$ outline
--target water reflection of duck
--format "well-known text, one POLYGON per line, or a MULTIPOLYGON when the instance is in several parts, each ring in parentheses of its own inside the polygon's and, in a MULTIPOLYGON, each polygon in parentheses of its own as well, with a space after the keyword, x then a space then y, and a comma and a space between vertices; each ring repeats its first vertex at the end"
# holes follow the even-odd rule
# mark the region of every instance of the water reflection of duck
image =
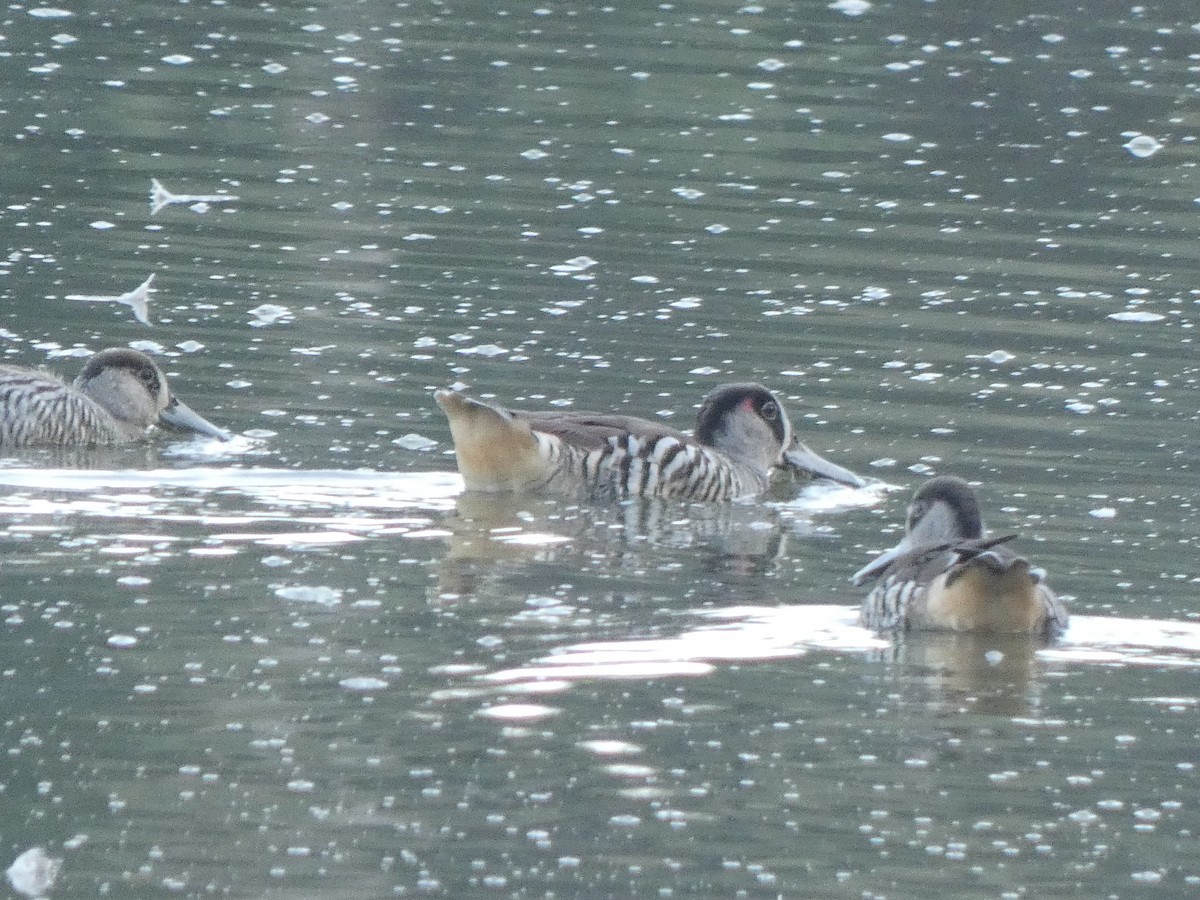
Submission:
POLYGON ((757 590, 747 586, 775 570, 791 539, 822 540, 828 529, 816 527, 811 519, 768 504, 693 504, 682 510, 679 505, 654 498, 643 498, 620 504, 578 504, 555 497, 509 495, 467 491, 458 497, 456 511, 441 522, 447 546, 437 565, 433 596, 440 605, 464 597, 502 594, 521 584, 541 581, 554 572, 570 571, 573 582, 580 578, 603 580, 628 578, 644 582, 646 570, 660 570, 682 556, 688 559, 688 578, 700 578, 707 585, 737 582, 744 597, 757 598, 757 590))
POLYGON ((856 585, 877 577, 881 580, 862 602, 861 621, 865 626, 879 631, 926 630, 1022 633, 1054 637, 1066 627, 1068 616, 1064 606, 1043 581, 1044 573, 1003 545, 1016 535, 985 537, 977 499, 967 483, 957 478, 944 476, 931 479, 918 489, 908 507, 905 538, 854 575, 856 585))
POLYGON ((889 700, 880 700, 883 705, 897 704, 903 707, 952 711, 969 710, 975 713, 1010 717, 1030 715, 1040 704, 1046 681, 1045 666, 1037 656, 1042 644, 1025 634, 943 631, 927 631, 908 635, 904 640, 893 642, 885 649, 872 651, 867 658, 887 664, 889 677, 880 681, 889 700))
POLYGON ((759 495, 766 490, 774 468, 806 473, 856 487, 865 484, 857 475, 826 460, 795 440, 790 422, 778 398, 759 384, 734 384, 717 387, 703 400, 692 437, 654 422, 628 416, 566 411, 526 412, 501 409, 448 389, 436 392, 434 397, 449 419, 460 471, 469 490, 492 492, 537 491, 620 499, 639 495, 710 501, 759 495))
POLYGON ((102 351, 91 357, 73 383, 68 385, 50 373, 0 364, 0 447, 107 445, 129 443, 141 438, 153 423, 227 440, 229 434, 203 418, 171 394, 164 373, 148 355, 131 349, 115 348, 102 351))

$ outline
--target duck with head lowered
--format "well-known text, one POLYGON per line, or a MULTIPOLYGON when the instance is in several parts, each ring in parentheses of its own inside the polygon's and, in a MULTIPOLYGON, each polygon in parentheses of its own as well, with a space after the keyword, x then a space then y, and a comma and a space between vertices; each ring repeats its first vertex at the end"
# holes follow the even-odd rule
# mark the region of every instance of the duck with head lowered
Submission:
POLYGON ((658 423, 631 416, 570 411, 529 412, 509 410, 476 400, 454 390, 440 390, 433 395, 449 420, 459 468, 468 490, 494 492, 541 492, 611 499, 648 496, 700 501, 719 501, 759 495, 767 489, 772 471, 777 468, 806 473, 856 487, 866 484, 857 474, 824 459, 796 440, 788 417, 779 399, 760 384, 724 384, 712 390, 702 403, 691 437, 658 423))

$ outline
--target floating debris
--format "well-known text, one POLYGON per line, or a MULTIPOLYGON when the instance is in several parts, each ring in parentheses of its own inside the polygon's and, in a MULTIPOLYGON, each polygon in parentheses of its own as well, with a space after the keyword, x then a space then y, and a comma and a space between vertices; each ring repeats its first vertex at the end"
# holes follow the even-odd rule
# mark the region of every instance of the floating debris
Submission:
POLYGON ((1165 146, 1154 137, 1142 134, 1138 134, 1124 144, 1123 148, 1136 158, 1148 158, 1159 152, 1165 146))
POLYGON ((66 299, 88 302, 107 302, 118 303, 130 306, 136 319, 140 322, 148 326, 152 325, 148 315, 148 301, 152 283, 155 276, 153 272, 148 278, 132 291, 119 295, 98 295, 72 294, 66 295, 66 299))
POLYGON ((495 344, 483 344, 470 347, 458 348, 455 352, 462 355, 468 355, 481 356, 489 358, 503 355, 511 352, 507 349, 495 344))
POLYGON ((392 441, 393 444, 407 450, 418 451, 427 451, 436 447, 439 442, 415 433, 410 433, 392 441))
POLYGON ((62 866, 62 859, 50 857, 41 847, 35 847, 25 851, 18 856, 6 871, 6 876, 15 891, 27 897, 34 898, 42 897, 54 886, 62 866))
POLYGON ((551 266, 549 270, 559 275, 580 273, 598 264, 596 260, 586 256, 578 256, 551 266))
POLYGON ((255 320, 249 323, 253 327, 262 327, 282 323, 291 322, 294 318, 293 312, 285 306, 266 303, 247 311, 255 320))
MULTIPOLYGON (((152 182, 150 194, 150 211, 152 216, 167 206, 178 204, 192 206, 196 205, 205 206, 211 203, 218 203, 235 201, 240 200, 239 196, 228 194, 175 194, 171 192, 156 178, 152 178, 152 182)), ((196 211, 203 211, 202 207, 196 211)))
POLYGON ((875 301, 889 299, 892 295, 891 291, 885 288, 876 286, 866 286, 856 299, 868 301, 875 301))
POLYGON ((828 8, 852 17, 862 15, 871 9, 872 5, 868 0, 836 0, 828 5, 828 8))
POLYGON ((339 605, 342 601, 343 591, 325 586, 291 586, 277 588, 274 592, 276 596, 285 601, 300 603, 313 603, 321 606, 332 607, 339 605))

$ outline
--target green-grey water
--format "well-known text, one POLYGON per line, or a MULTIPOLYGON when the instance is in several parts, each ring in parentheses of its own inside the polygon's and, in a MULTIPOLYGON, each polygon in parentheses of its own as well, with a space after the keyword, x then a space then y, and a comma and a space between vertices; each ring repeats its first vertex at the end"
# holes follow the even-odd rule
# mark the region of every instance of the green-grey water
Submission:
POLYGON ((160 435, 135 449, 15 454, 1 461, 0 869, 34 846, 63 863, 49 896, 858 897, 1189 896, 1197 892, 1197 620, 1196 106, 1200 18, 1189 4, 857 3, 590 5, 366 2, 351 4, 120 3, 95 7, 11 5, 0 18, 2 361, 75 375, 89 351, 129 345, 154 353, 189 406, 238 435, 230 444, 160 435), (453 384, 510 405, 619 410, 689 427, 701 397, 717 383, 752 379, 778 390, 813 449, 896 490, 801 486, 783 503, 612 505, 463 495, 433 389, 453 384), (910 490, 933 472, 976 480, 991 527, 1011 531, 1070 603, 1076 621, 1059 646, 945 637, 885 642, 854 626, 852 572, 898 537, 910 490), (121 303, 76 299, 128 293, 153 273, 149 327, 121 303))

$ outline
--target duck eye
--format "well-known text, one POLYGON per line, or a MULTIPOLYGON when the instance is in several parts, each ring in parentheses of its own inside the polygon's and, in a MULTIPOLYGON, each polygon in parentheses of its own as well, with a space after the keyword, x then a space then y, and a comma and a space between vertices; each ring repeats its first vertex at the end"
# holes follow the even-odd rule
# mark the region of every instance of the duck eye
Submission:
POLYGON ((762 405, 760 412, 761 416, 766 420, 770 422, 776 421, 779 417, 780 410, 778 404, 773 401, 768 401, 762 405))

